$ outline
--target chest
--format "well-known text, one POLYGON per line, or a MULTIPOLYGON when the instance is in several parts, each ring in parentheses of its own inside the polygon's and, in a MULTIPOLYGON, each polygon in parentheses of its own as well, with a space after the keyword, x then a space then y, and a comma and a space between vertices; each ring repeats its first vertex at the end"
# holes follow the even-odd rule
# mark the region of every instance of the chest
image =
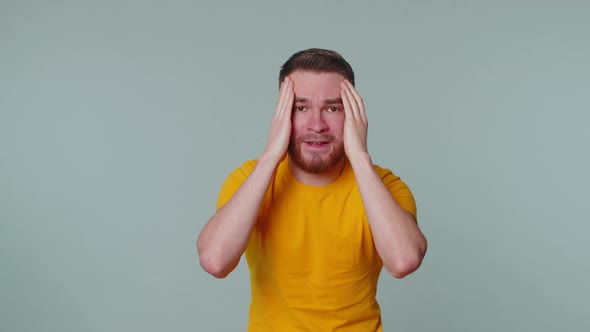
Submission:
POLYGON ((253 236, 258 255, 261 261, 278 272, 287 274, 298 273, 341 274, 360 269, 375 267, 378 262, 370 228, 360 195, 356 190, 320 196, 310 195, 293 195, 286 197, 269 197, 262 206, 253 236))

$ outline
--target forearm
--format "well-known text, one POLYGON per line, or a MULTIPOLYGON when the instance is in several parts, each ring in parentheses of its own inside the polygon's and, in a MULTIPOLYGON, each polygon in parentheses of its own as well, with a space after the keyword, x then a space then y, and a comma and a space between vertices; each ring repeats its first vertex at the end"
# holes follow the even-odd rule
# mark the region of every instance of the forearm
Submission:
POLYGON ((268 160, 262 155, 253 170, 229 201, 219 209, 207 223, 201 232, 197 241, 197 248, 201 265, 206 271, 217 277, 222 278, 228 275, 237 265, 247 245, 251 231, 255 223, 260 205, 266 193, 278 162, 268 160))
POLYGON ((204 269, 213 275, 221 278, 227 276, 237 265, 241 256, 245 250, 260 207, 277 166, 287 153, 291 130, 291 115, 294 97, 293 82, 289 77, 285 77, 279 92, 279 97, 271 125, 269 139, 262 155, 258 158, 256 166, 227 203, 219 209, 207 223, 201 232, 197 241, 197 248, 201 265, 204 269))
POLYGON ((388 272, 399 279, 415 271, 420 265, 426 251, 427 243, 413 216, 402 208, 395 200, 372 165, 369 155, 365 154, 351 162, 357 181, 376 248, 388 272))

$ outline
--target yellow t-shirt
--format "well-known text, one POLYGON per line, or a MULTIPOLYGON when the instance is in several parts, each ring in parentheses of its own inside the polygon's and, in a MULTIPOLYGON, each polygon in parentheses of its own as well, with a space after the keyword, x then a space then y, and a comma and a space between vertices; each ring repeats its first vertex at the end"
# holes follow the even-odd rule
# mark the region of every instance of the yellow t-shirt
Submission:
MULTIPOLYGON (((251 299, 248 331, 356 331, 381 331, 381 320, 380 307, 375 298, 378 278, 383 265, 374 245, 370 229, 352 168, 347 161, 341 176, 329 185, 317 187, 302 184, 295 179, 288 168, 288 157, 278 167, 263 201, 245 253, 250 271, 251 287, 251 299)), ((401 207, 416 216, 415 200, 409 188, 389 170, 374 166, 395 199, 401 207)), ((222 187, 218 200, 218 208, 227 202, 254 168, 256 161, 252 159, 231 173, 222 187)))

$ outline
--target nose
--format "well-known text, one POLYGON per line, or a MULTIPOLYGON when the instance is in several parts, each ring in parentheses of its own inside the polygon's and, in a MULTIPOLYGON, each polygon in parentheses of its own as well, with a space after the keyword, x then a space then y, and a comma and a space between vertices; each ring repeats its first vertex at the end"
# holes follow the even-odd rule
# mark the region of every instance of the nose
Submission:
POLYGON ((324 132, 328 130, 328 126, 323 117, 323 112, 320 111, 322 110, 314 110, 310 112, 309 113, 308 126, 308 130, 313 131, 311 132, 319 133, 324 132))

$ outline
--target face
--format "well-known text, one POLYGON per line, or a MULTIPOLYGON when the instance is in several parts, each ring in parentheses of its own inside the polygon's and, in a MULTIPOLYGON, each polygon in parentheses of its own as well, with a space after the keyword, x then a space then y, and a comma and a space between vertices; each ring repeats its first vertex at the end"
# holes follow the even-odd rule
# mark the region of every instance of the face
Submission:
POLYGON ((305 71, 295 71, 289 75, 294 84, 294 92, 295 96, 292 117, 292 129, 289 147, 289 154, 295 165, 306 172, 318 174, 329 170, 345 157, 343 143, 344 111, 341 96, 341 90, 340 83, 344 80, 343 76, 337 73, 320 73, 305 71))

